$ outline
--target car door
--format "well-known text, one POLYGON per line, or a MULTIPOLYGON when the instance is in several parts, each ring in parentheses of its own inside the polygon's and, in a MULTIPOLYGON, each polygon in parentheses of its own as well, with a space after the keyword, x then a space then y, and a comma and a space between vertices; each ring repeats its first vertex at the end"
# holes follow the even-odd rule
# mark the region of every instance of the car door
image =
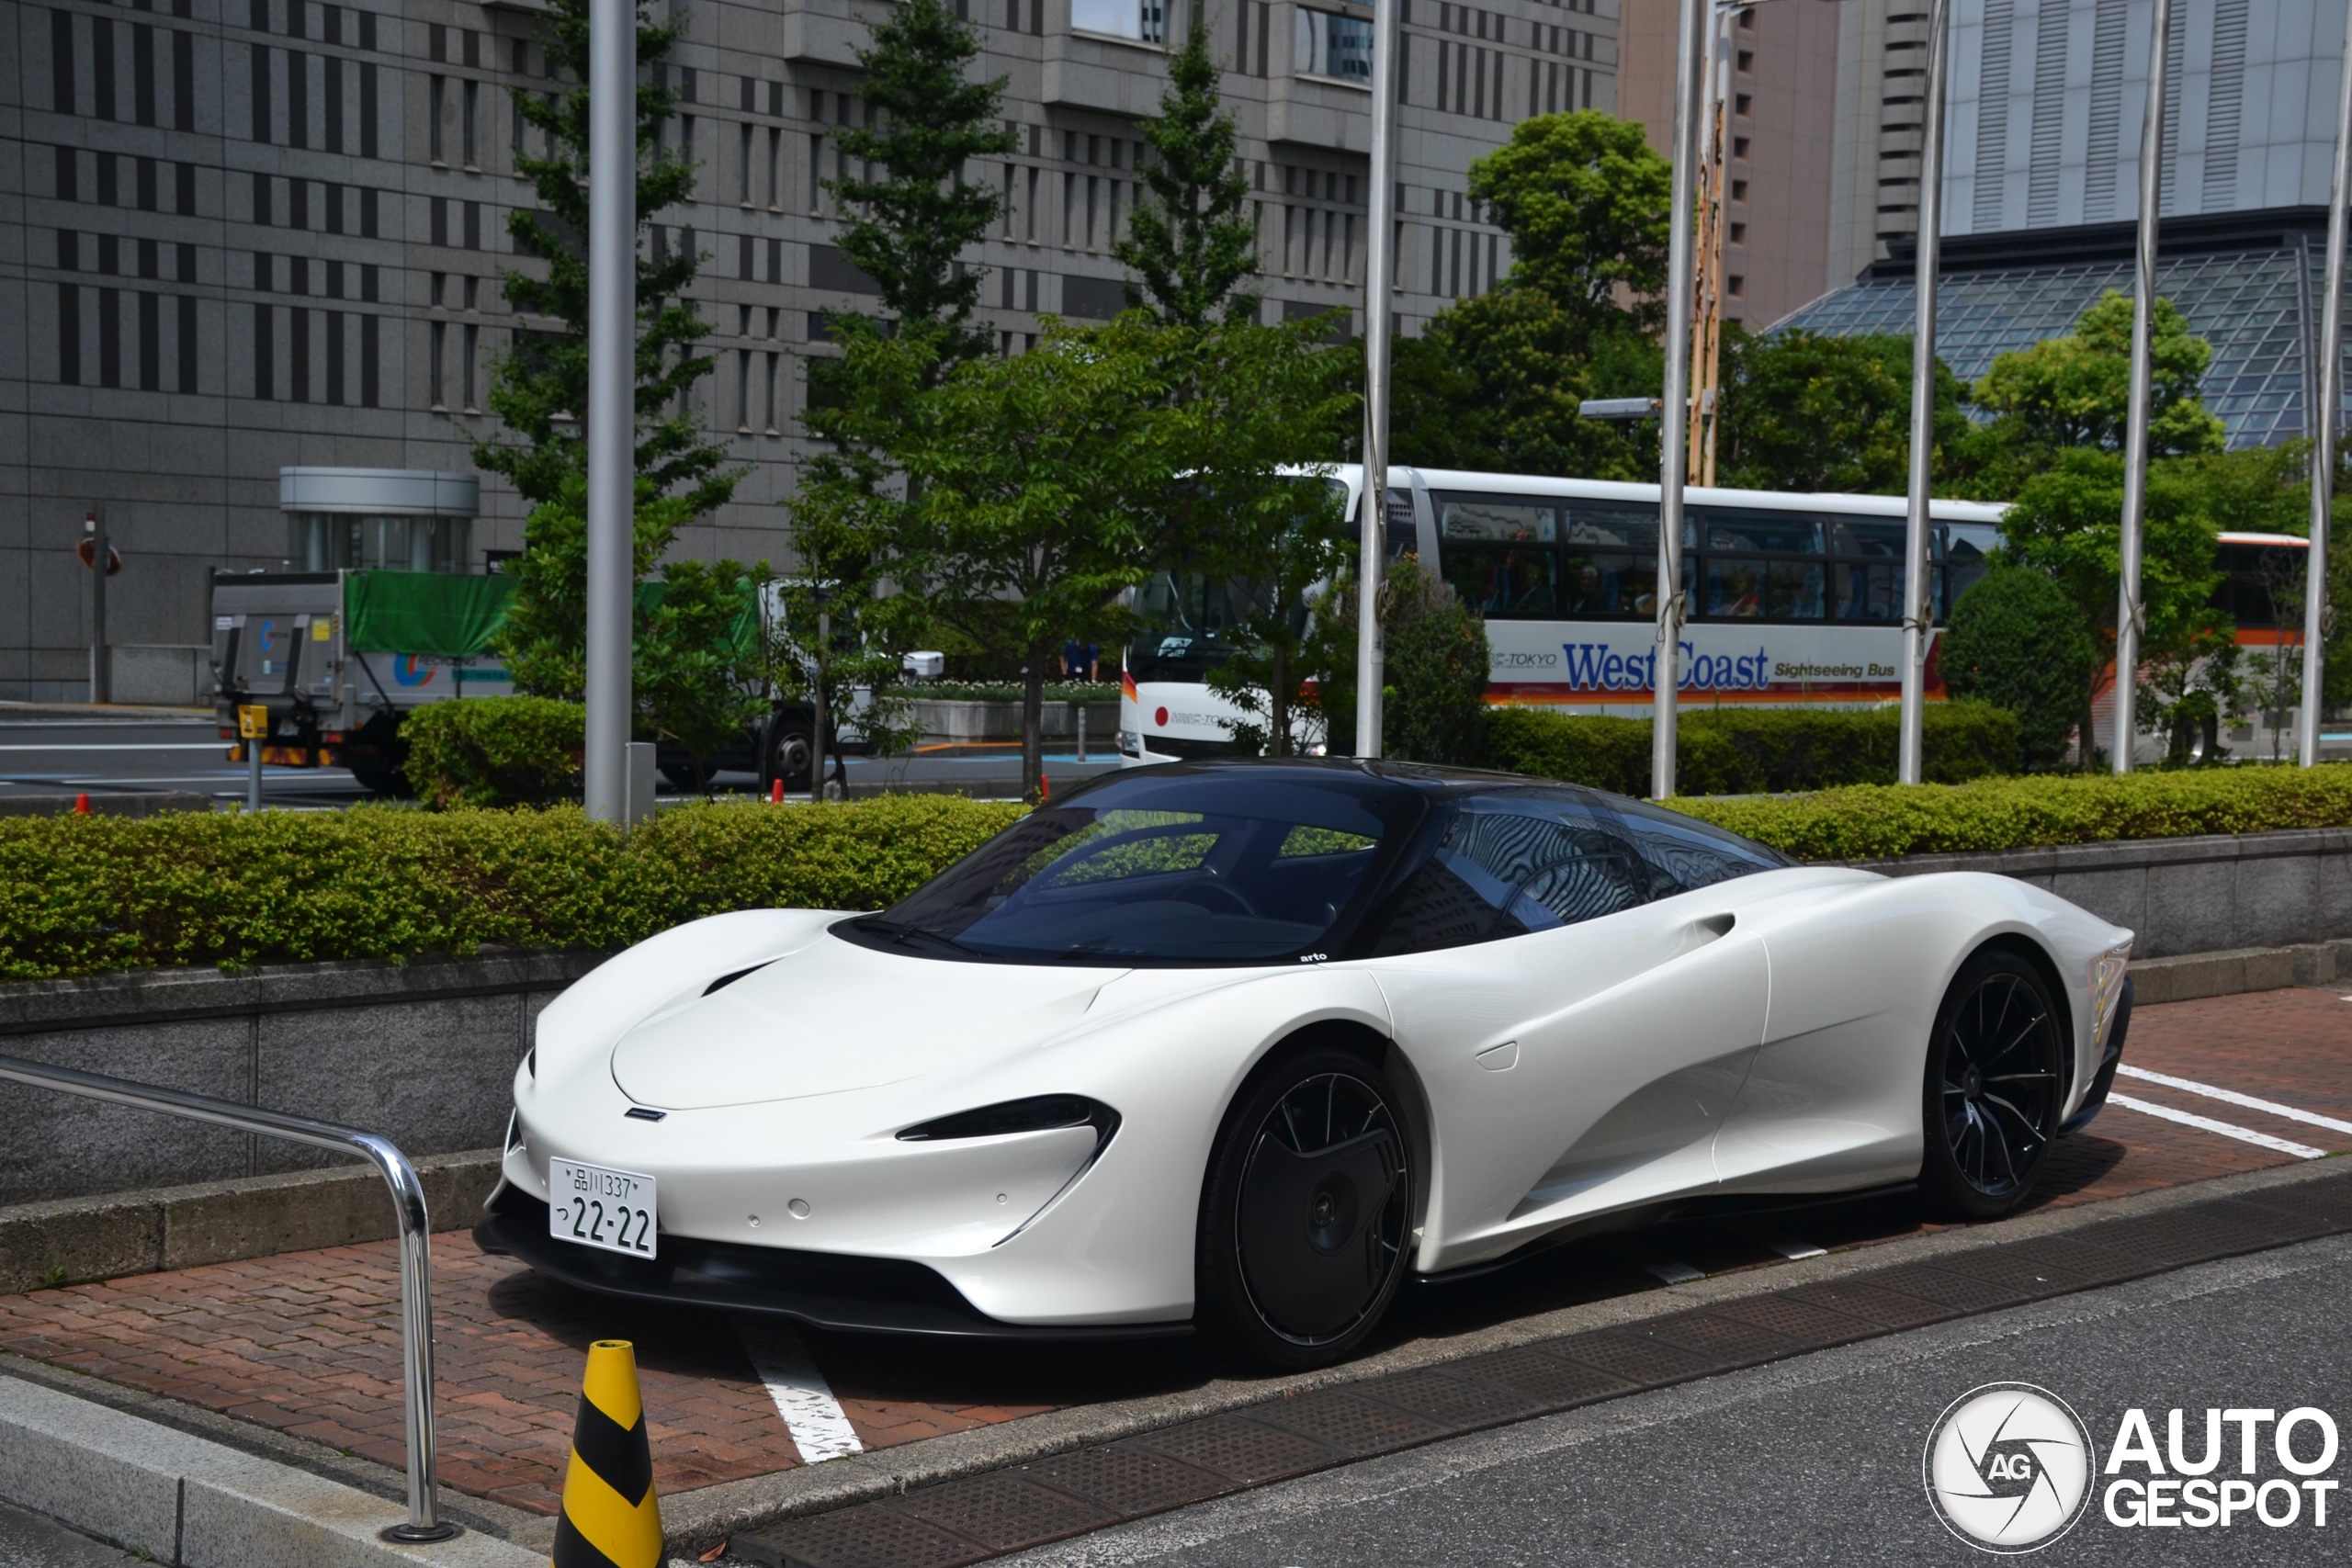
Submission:
POLYGON ((1499 791, 1453 801, 1441 846, 1378 915, 1371 949, 1399 1039, 1430 1094, 1437 1149, 1419 1267, 1446 1268, 1479 1261, 1586 1214, 1714 1185, 1711 1146, 1762 1034, 1768 972, 1761 948, 1709 897, 1661 875, 1615 815, 1581 791, 1499 791))

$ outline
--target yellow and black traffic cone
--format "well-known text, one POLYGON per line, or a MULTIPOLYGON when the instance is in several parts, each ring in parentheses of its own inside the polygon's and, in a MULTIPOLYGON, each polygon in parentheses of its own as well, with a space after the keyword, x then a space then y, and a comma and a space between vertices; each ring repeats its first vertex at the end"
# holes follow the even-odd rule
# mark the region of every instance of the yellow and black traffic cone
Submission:
POLYGON ((553 1549, 553 1568, 661 1568, 664 1535, 654 1492, 650 1447, 630 1341, 600 1339, 590 1346, 578 1418, 562 1495, 562 1508, 553 1549))

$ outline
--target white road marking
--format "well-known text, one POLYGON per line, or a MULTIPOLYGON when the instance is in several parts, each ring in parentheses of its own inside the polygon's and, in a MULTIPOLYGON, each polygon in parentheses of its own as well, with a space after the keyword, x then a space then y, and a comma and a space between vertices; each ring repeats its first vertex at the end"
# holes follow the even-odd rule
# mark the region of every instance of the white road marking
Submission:
POLYGON ((740 1313, 734 1319, 739 1337, 806 1464, 811 1464, 863 1452, 863 1444, 797 1334, 785 1320, 740 1313))
POLYGON ((1798 1260, 1826 1255, 1826 1248, 1792 1236, 1771 1226, 1759 1224, 1751 1224, 1742 1228, 1748 1238, 1791 1260, 1798 1260))
POLYGON ((2108 1102, 2162 1119, 2207 1131, 2301 1158, 2312 1159, 2325 1157, 2325 1151, 2201 1116, 2110 1092, 2108 1102))
POLYGON ((2127 1076, 2279 1117, 2352 1134, 2352 1122, 2213 1086, 2150 1071, 2129 1064, 2119 1064, 2118 1074, 2127 1076))

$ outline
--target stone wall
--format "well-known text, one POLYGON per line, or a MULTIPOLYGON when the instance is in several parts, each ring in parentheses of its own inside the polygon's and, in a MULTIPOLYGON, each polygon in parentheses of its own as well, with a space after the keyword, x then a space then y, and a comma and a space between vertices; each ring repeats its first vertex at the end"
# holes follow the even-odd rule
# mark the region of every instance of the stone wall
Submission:
MULTIPOLYGON (((498 1145, 511 1108, 511 1083, 539 1008, 598 961, 587 954, 514 954, 403 965, 361 963, 278 966, 233 975, 187 969, 0 987, 0 1053, 349 1124, 385 1134, 413 1157, 498 1145)), ((14 1134, 0 1142, 0 1204, 250 1177, 336 1164, 335 1156, 297 1145, 47 1090, 8 1086, 14 1134)))
POLYGON ((2352 829, 2336 829, 2109 842, 1983 853, 1919 855, 1855 863, 1898 876, 1948 871, 1989 871, 2033 883, 2138 934, 2132 956, 2146 959, 2230 950, 2282 948, 2352 937, 2352 829))

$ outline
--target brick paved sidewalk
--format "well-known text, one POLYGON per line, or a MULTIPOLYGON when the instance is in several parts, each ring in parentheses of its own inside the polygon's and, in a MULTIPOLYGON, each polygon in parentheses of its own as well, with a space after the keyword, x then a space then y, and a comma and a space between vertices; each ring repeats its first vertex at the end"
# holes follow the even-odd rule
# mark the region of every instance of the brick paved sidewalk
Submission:
MULTIPOLYGON (((456 1231, 435 1238, 442 1478, 450 1485, 544 1515, 556 1509, 587 1341, 627 1337, 638 1348, 659 1490, 666 1495, 797 1465, 792 1440, 724 1315, 597 1298, 541 1279, 510 1259, 485 1257, 456 1231)), ((378 1243, 0 1297, 0 1348, 227 1413, 396 1467, 402 1463, 398 1280, 393 1246, 378 1243)), ((1183 1343, 989 1348, 811 1335, 810 1348, 863 1443, 878 1449, 1062 1406, 1193 1386, 1209 1374, 1183 1343)), ((2352 1006, 2333 990, 2296 990, 2150 1007, 2135 1017, 2129 1059, 2151 1069, 2352 1119, 2352 1006)), ((1705 1270, 1769 1266, 1779 1256, 1738 1226, 1686 1226, 1558 1249, 1535 1265, 1400 1314, 1396 1335, 1450 1331, 1657 1284, 1637 1264, 1644 1251, 1672 1250, 1705 1270)), ((2042 1201, 2067 1205, 2280 1163, 2290 1156, 2116 1107, 2053 1154, 2042 1201)), ((1817 1246, 1865 1246, 1924 1229, 1905 1199, 1808 1210, 1775 1222, 1817 1246)), ((2352 1137, 2132 1079, 2132 1096, 2335 1152, 2352 1147, 2352 1137)))

